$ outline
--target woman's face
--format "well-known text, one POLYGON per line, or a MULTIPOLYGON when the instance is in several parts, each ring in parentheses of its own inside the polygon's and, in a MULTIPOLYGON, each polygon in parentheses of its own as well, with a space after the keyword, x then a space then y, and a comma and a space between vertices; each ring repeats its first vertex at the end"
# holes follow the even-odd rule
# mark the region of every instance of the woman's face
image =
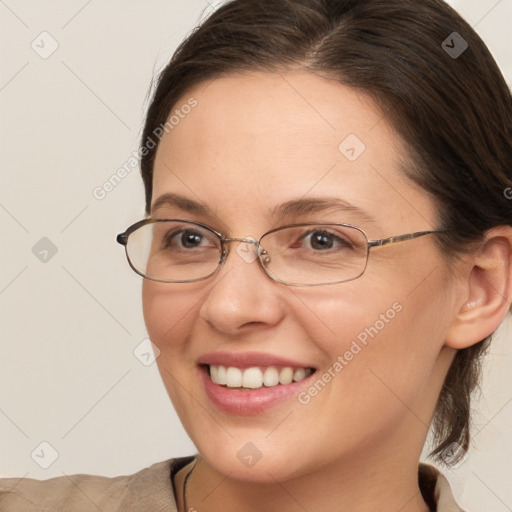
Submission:
MULTIPOLYGON (((264 481, 283 480, 342 463, 360 463, 405 456, 417 461, 450 357, 442 343, 454 310, 454 295, 446 263, 435 243, 433 235, 371 249, 365 274, 355 280, 338 284, 295 288, 270 280, 257 261, 247 258, 246 245, 231 241, 227 261, 213 277, 201 282, 173 284, 143 280, 144 315, 150 337, 161 352, 157 363, 168 393, 190 437, 208 463, 219 472, 241 479, 264 481), (237 368, 227 371, 235 383, 241 371, 256 366, 271 381, 278 374, 297 370, 298 382, 245 391, 213 383, 208 374, 208 364, 237 368), (301 368, 315 370, 304 379, 301 368)), ((153 218, 177 218, 201 222, 230 237, 259 239, 262 234, 278 226, 306 222, 347 223, 361 227, 371 240, 435 228, 434 204, 425 193, 407 180, 399 169, 405 153, 384 115, 365 94, 309 73, 291 72, 284 74, 245 73, 217 79, 193 89, 173 107, 180 112, 159 145, 154 168, 153 201, 170 192, 189 201, 169 201, 151 212, 153 218), (282 204, 301 201, 283 211, 282 204), (194 109, 180 107, 198 102, 194 109)))

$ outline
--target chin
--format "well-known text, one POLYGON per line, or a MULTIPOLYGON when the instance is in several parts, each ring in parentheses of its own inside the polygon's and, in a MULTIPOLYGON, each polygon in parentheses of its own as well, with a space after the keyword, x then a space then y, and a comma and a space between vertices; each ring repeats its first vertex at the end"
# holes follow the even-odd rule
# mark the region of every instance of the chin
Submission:
POLYGON ((217 472, 236 481, 266 484, 273 484, 286 481, 309 472, 306 468, 302 468, 300 462, 296 460, 296 449, 291 446, 289 451, 282 448, 269 450, 265 448, 261 449, 254 444, 246 443, 233 457, 231 448, 223 449, 213 449, 199 450, 200 456, 217 472))

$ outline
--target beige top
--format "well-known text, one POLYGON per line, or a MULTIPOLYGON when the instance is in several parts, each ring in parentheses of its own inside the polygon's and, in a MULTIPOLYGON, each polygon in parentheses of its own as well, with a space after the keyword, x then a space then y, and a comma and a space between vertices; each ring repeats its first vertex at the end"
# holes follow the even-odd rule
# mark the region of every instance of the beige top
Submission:
MULTIPOLYGON (((0 512, 99 512, 140 512, 144 511, 159 512, 177 512, 173 479, 179 470, 194 460, 192 456, 183 458, 171 459, 157 463, 132 475, 113 477, 79 474, 42 480, 23 478, 10 478, 0 479, 0 512)), ((456 504, 447 480, 434 467, 420 463, 419 472, 419 482, 421 491, 425 500, 433 512, 465 512, 456 504)))

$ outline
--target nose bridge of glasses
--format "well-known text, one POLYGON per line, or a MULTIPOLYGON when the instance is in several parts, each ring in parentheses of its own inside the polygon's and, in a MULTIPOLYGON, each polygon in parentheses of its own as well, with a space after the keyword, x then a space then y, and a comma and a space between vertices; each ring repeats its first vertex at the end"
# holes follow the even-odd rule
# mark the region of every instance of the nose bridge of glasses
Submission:
POLYGON ((259 241, 250 237, 248 238, 222 238, 222 243, 235 242, 248 243, 253 245, 257 248, 260 246, 259 241))
POLYGON ((240 244, 237 248, 237 252, 240 251, 244 251, 243 247, 245 247, 241 244, 249 244, 253 246, 254 254, 257 255, 260 251, 260 246, 261 248, 259 241, 251 237, 246 237, 248 238, 223 238, 222 241, 224 243, 235 242, 239 242, 240 244))
MULTIPOLYGON (((241 258, 248 263, 251 263, 256 260, 260 256, 266 253, 262 248, 258 240, 251 237, 241 238, 237 238, 231 237, 229 238, 222 238, 222 244, 233 242, 239 242, 239 244, 236 248, 236 251, 241 258), (251 251, 248 246, 243 244, 248 244, 253 247, 253 250, 251 251)), ((223 251, 223 257, 225 258, 227 255, 227 251, 223 251)))

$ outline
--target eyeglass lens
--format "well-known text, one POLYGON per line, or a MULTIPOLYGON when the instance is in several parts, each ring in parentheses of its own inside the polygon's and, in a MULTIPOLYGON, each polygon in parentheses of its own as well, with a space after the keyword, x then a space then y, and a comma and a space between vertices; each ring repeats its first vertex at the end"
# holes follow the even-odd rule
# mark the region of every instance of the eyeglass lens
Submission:
MULTIPOLYGON (((291 226, 278 229, 264 235, 260 240, 260 261, 266 272, 275 280, 292 284, 317 284, 341 282, 354 279, 365 270, 368 249, 366 236, 360 229, 351 226, 331 224, 315 224, 291 226)), ((221 261, 223 244, 216 233, 196 224, 182 221, 158 221, 143 225, 128 236, 127 253, 130 262, 135 270, 146 277, 157 280, 183 282, 197 280, 208 277, 215 272, 221 261)))

